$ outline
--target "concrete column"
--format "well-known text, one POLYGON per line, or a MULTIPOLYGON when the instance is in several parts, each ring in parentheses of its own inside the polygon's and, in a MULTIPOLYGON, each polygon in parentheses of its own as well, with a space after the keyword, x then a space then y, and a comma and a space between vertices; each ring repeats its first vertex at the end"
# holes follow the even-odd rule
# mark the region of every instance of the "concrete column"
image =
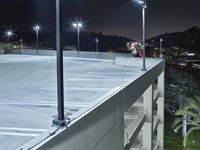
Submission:
POLYGON ((153 85, 149 85, 151 86, 145 91, 144 96, 144 108, 145 120, 143 132, 144 133, 143 136, 143 148, 146 150, 152 150, 153 148, 153 85))
POLYGON ((159 148, 160 150, 164 150, 164 99, 165 101, 164 94, 165 96, 164 91, 164 70, 161 75, 158 78, 158 88, 160 95, 160 97, 158 101, 158 111, 157 111, 159 118, 159 124, 157 130, 157 140, 158 138, 159 148))

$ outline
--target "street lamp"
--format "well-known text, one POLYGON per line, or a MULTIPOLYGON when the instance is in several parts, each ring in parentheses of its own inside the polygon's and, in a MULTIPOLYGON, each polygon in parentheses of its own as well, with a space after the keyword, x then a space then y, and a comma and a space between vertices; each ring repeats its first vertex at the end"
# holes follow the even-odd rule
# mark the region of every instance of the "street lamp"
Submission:
POLYGON ((164 39, 160 38, 160 58, 161 60, 163 56, 162 55, 162 44, 163 40, 164 39))
POLYGON ((96 45, 96 53, 98 53, 99 49, 99 39, 97 38, 95 39, 96 45))
POLYGON ((39 25, 35 25, 33 28, 33 29, 36 33, 36 38, 37 50, 37 54, 38 54, 39 40, 39 33, 40 29, 41 29, 39 25))
POLYGON ((57 69, 57 91, 58 109, 58 116, 53 121, 53 125, 58 126, 64 126, 66 121, 65 120, 64 103, 64 75, 63 52, 63 46, 62 39, 63 41, 62 30, 62 10, 63 6, 62 4, 62 0, 57 0, 55 1, 56 9, 56 51, 57 69))
POLYGON ((146 22, 145 17, 145 11, 147 7, 146 2, 140 0, 136 1, 141 5, 142 9, 142 13, 143 27, 143 66, 142 71, 146 71, 147 70, 146 67, 145 53, 146 51, 146 40, 145 42, 146 38, 146 24, 145 20, 146 22))
POLYGON ((78 45, 77 50, 78 54, 77 52, 79 58, 80 44, 80 30, 83 26, 84 25, 80 22, 76 23, 73 23, 73 26, 76 30, 77 28, 78 38, 78 45))
POLYGON ((14 34, 12 30, 8 30, 7 32, 6 30, 5 36, 7 36, 9 44, 9 47, 11 45, 10 41, 10 37, 11 39, 14 34))
POLYGON ((10 30, 6 32, 6 35, 9 40, 13 35, 13 31, 10 30))
POLYGON ((20 50, 21 48, 20 54, 22 54, 23 43, 23 39, 20 39, 20 50))

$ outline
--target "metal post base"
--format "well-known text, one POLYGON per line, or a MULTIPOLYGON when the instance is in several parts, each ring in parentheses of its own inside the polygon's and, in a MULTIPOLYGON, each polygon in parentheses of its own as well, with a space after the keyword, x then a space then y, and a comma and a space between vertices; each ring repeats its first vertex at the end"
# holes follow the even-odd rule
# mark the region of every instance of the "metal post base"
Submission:
POLYGON ((140 70, 142 71, 146 71, 148 70, 144 68, 142 69, 140 70))
POLYGON ((66 120, 58 120, 58 118, 57 118, 55 119, 54 119, 52 123, 53 123, 54 126, 61 126, 62 127, 66 125, 66 120))

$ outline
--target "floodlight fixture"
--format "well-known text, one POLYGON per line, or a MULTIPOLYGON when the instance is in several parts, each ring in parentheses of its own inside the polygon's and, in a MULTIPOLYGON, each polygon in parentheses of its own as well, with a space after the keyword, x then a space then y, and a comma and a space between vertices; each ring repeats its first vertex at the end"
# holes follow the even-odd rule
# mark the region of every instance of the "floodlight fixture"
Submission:
POLYGON ((36 52, 38 55, 39 42, 39 32, 41 29, 40 25, 35 25, 33 28, 33 29, 36 33, 36 46, 37 44, 36 48, 37 48, 36 52))
POLYGON ((73 26, 76 30, 77 28, 77 35, 78 33, 77 42, 77 54, 79 58, 80 44, 80 30, 83 26, 83 23, 79 22, 75 22, 77 23, 73 23, 73 26))
POLYGON ((6 33, 6 36, 9 38, 11 38, 13 35, 14 34, 12 30, 8 30, 6 33))

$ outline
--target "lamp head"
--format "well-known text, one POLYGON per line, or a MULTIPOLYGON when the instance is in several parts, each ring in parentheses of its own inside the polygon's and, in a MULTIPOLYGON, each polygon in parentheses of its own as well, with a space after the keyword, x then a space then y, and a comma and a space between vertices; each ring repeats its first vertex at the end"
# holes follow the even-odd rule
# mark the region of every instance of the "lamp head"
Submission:
POLYGON ((8 38, 12 37, 13 35, 13 31, 11 30, 9 30, 5 33, 8 38))
POLYGON ((137 1, 143 8, 147 8, 146 2, 142 0, 137 0, 137 1))
POLYGON ((81 29, 83 26, 84 25, 80 22, 76 22, 78 23, 73 23, 73 27, 77 29, 81 29))
POLYGON ((33 30, 38 31, 41 29, 39 25, 35 25, 33 28, 33 30))

